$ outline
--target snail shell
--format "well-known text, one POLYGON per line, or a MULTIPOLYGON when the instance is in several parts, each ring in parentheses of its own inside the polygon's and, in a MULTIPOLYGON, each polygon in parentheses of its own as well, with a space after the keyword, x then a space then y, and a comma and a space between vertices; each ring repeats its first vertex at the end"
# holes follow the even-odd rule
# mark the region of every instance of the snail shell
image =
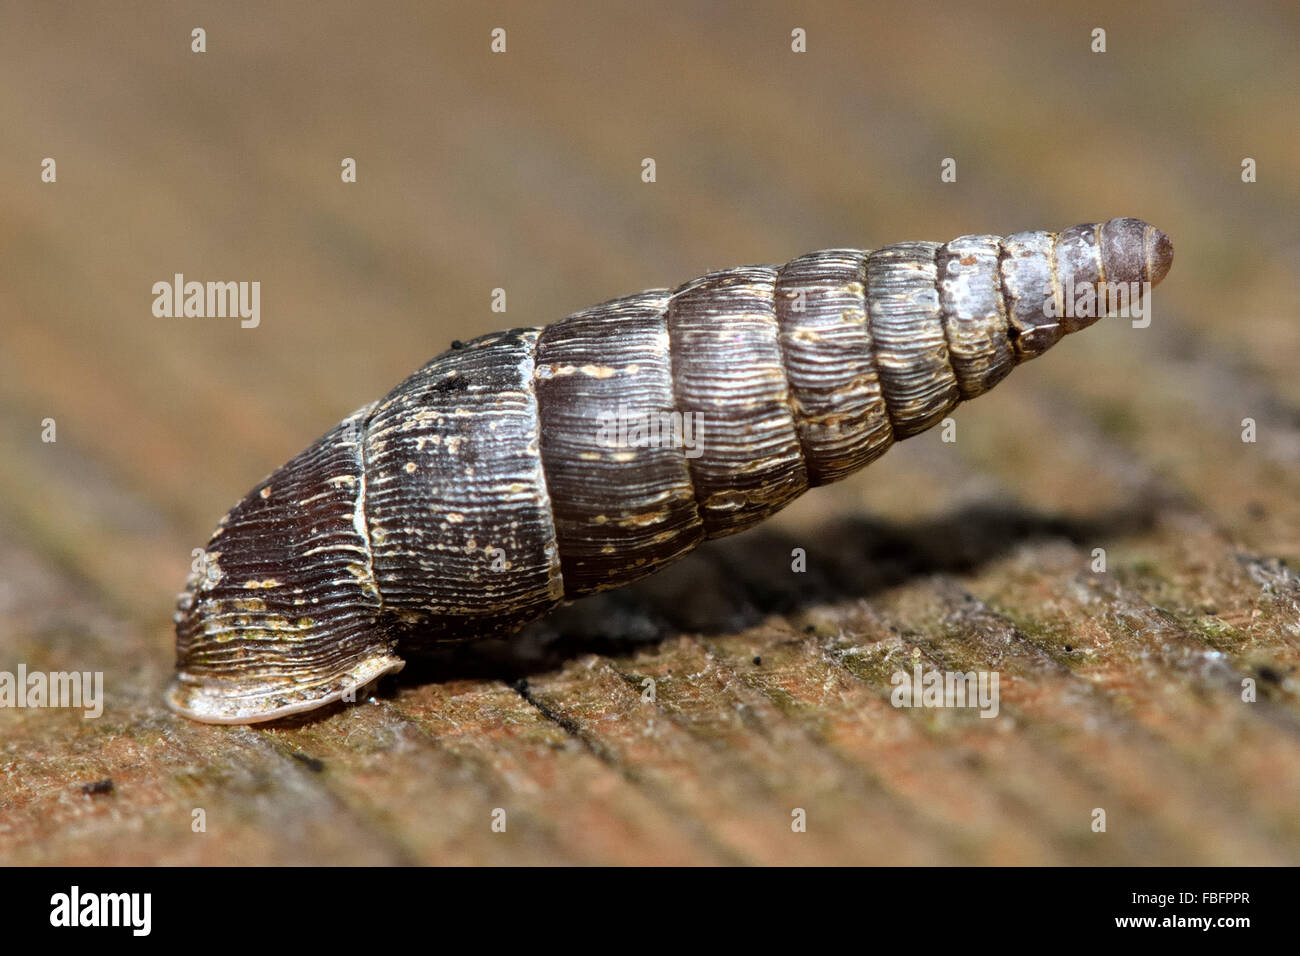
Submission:
POLYGON ((560 603, 645 577, 710 538, 739 532, 777 511, 808 488, 844 478, 883 454, 893 442, 919 433, 1095 317, 1062 317, 1063 290, 1108 283, 1158 283, 1170 268, 1173 247, 1164 233, 1136 219, 1117 219, 1049 233, 962 237, 947 243, 905 242, 872 251, 837 249, 811 253, 780 267, 752 266, 711 273, 671 290, 647 291, 594 306, 546 327, 515 329, 478 338, 439 355, 380 400, 353 413, 256 487, 221 520, 176 612, 178 670, 167 703, 190 718, 215 723, 252 723, 320 707, 403 665, 403 655, 433 643, 506 635, 560 603), (702 439, 694 450, 677 441, 611 442, 600 426, 614 417, 655 422, 675 413, 701 424, 702 439))

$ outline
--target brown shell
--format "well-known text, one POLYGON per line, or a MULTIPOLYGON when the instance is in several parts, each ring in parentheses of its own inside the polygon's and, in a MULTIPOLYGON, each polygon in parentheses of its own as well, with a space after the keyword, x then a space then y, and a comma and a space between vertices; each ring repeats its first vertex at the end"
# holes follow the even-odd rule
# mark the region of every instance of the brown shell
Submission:
POLYGON ((319 707, 403 666, 402 654, 432 643, 508 634, 562 601, 638 580, 711 538, 744 530, 811 487, 841 479, 878 457, 896 440, 917 434, 1096 316, 1062 316, 1063 291, 1100 282, 1159 282, 1169 270, 1173 248, 1164 233, 1138 220, 1121 219, 1049 233, 962 237, 947 243, 907 242, 872 251, 838 249, 812 253, 780 267, 745 267, 707 274, 678 287, 614 299, 547 326, 486 335, 435 357, 383 399, 354 413, 251 491, 220 523, 208 546, 204 570, 191 576, 176 613, 178 673, 167 698, 171 708, 200 721, 249 724, 319 707), (673 429, 689 422, 698 429, 694 446, 673 429))

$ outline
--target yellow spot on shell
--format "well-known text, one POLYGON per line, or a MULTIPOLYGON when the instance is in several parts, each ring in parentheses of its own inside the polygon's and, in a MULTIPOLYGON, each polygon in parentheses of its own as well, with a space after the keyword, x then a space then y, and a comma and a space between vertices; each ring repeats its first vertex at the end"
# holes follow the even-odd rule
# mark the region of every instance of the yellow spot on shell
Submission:
POLYGON ((635 514, 620 518, 617 522, 619 527, 630 528, 637 528, 646 527, 660 523, 667 517, 666 513, 661 511, 652 511, 647 513, 635 514))
POLYGON ((269 499, 271 492, 271 486, 269 485, 263 488, 262 488, 259 494, 262 499, 269 499))
POLYGON ((243 586, 246 589, 273 588, 280 586, 282 582, 273 578, 259 580, 257 579, 251 579, 246 581, 243 586))

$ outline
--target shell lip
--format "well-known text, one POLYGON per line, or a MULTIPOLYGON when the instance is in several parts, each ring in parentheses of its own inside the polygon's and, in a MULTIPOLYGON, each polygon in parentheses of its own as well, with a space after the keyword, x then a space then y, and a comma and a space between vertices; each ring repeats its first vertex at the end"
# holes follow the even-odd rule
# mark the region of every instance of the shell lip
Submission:
POLYGON ((391 654, 367 659, 343 673, 305 683, 267 682, 242 689, 228 680, 219 681, 190 674, 183 669, 178 672, 165 696, 168 707, 175 712, 196 721, 213 724, 239 725, 266 722, 313 710, 348 697, 382 676, 402 671, 406 661, 391 654))

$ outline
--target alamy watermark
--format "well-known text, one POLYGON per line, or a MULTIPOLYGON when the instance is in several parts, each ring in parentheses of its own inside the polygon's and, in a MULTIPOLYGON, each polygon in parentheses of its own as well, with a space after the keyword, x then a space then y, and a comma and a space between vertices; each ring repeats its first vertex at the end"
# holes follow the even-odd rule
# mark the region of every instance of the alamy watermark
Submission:
POLYGON ((1046 318, 1084 318, 1093 319, 1105 316, 1132 319, 1133 328, 1147 328, 1151 321, 1151 294, 1152 286, 1151 282, 1082 282, 1076 285, 1071 275, 1057 295, 1045 295, 1042 312, 1046 318))
POLYGON ((19 664, 16 672, 0 671, 0 708, 82 708, 84 718, 98 718, 103 713, 103 672, 28 671, 25 664, 19 664))
POLYGON ((597 417, 598 428, 597 437, 601 445, 608 448, 629 449, 652 447, 670 447, 681 448, 686 458, 697 458, 703 453, 704 416, 699 412, 661 411, 632 409, 625 405, 619 405, 617 412, 602 412, 597 417))
POLYGON ((194 317, 199 318, 240 317, 242 328, 256 328, 260 323, 260 281, 244 281, 210 282, 185 281, 183 274, 176 273, 171 282, 160 281, 153 284, 152 292, 155 297, 152 310, 155 317, 162 318, 194 317))
POLYGON ((114 927, 129 928, 134 936, 148 936, 151 931, 151 892, 98 893, 81 891, 80 886, 72 885, 68 893, 55 893, 50 900, 51 910, 49 920, 51 926, 63 928, 90 927, 114 927))
POLYGON ((894 707, 957 708, 979 708, 981 718, 993 718, 997 716, 1000 702, 999 685, 999 671, 975 671, 967 672, 930 670, 924 671, 918 661, 910 674, 902 670, 894 672, 890 681, 894 688, 891 694, 891 703, 894 707))

